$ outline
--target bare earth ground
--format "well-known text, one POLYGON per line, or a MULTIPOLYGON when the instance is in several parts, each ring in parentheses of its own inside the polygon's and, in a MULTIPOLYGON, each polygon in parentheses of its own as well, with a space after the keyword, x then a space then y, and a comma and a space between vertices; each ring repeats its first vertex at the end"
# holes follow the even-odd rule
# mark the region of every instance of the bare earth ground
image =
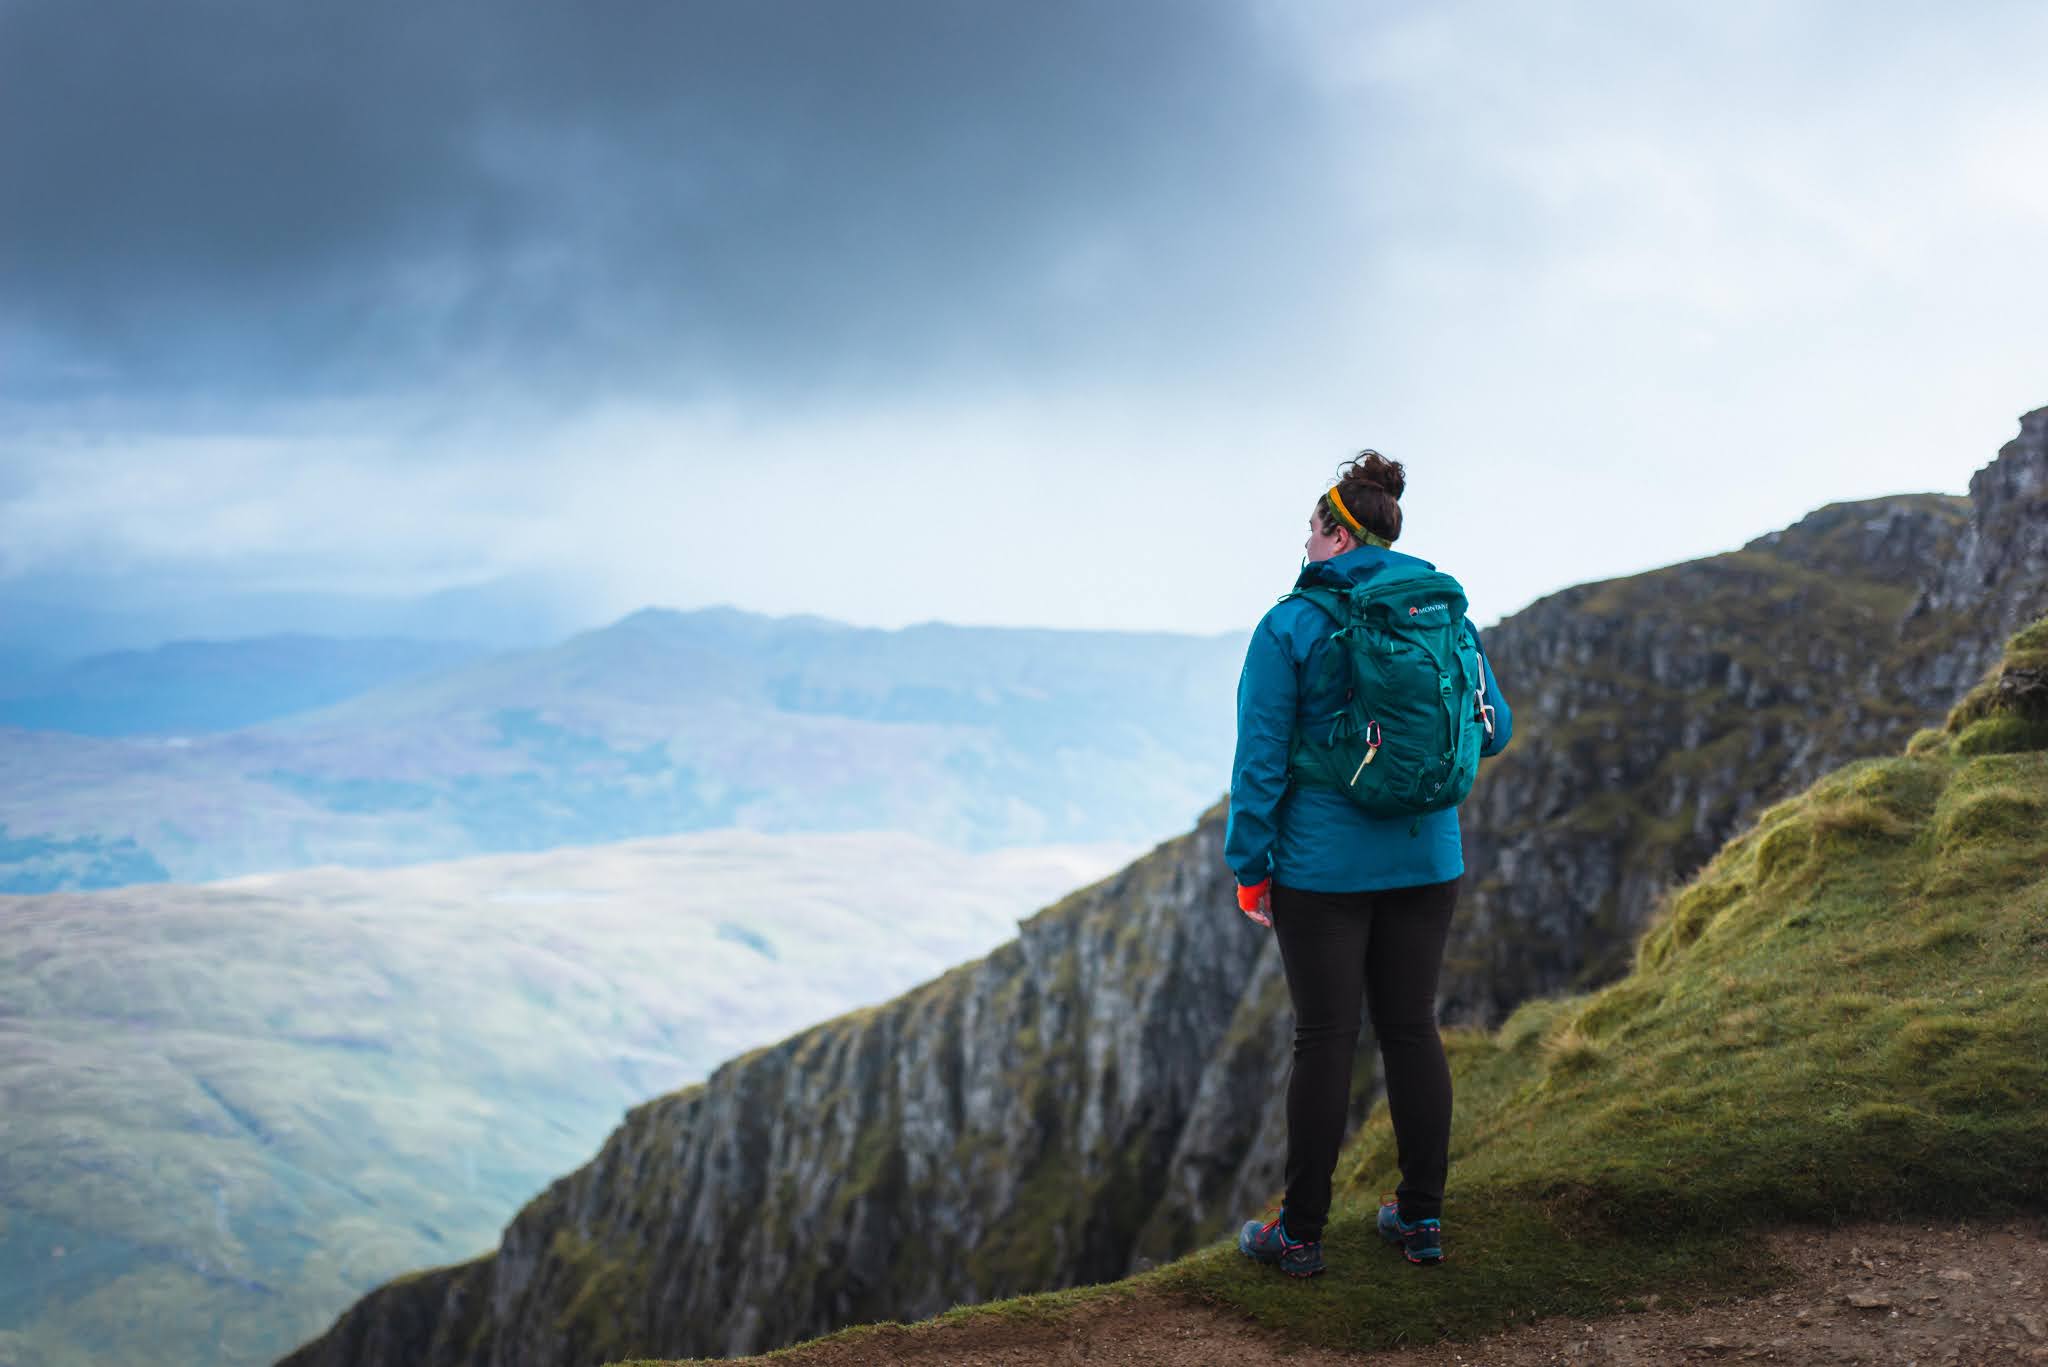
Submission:
POLYGON ((1787 1231, 1768 1236, 1772 1250, 1802 1272, 1797 1282, 1771 1295, 1676 1313, 1655 1308, 1600 1319, 1546 1321, 1474 1343, 1429 1343, 1392 1352, 1356 1354, 1290 1347, 1232 1315, 1153 1296, 1106 1297, 1051 1322, 988 1317, 951 1325, 889 1330, 789 1353, 774 1361, 794 1367, 849 1367, 853 1364, 892 1363, 1017 1367, 1040 1364, 1167 1367, 1281 1361, 1293 1367, 1547 1367, 1564 1364, 1610 1367, 1725 1361, 1800 1364, 1913 1364, 1923 1367, 2048 1363, 2048 1222, 2020 1221, 1982 1227, 1863 1225, 1828 1231, 1787 1231))

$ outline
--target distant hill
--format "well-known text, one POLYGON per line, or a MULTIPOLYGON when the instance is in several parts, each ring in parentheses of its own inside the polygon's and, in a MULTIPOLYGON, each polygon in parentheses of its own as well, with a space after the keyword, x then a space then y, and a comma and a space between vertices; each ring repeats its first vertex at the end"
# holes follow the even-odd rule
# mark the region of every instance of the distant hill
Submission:
MULTIPOLYGON (((1242 638, 928 627, 882 632, 811 619, 648 609, 549 647, 491 656, 270 723, 208 736, 78 737, 0 728, 0 891, 24 892, 211 878, 325 862, 370 866, 730 827, 777 831, 903 828, 967 850, 1043 841, 1150 840, 1180 827, 1226 784, 1242 638)), ((2048 607, 2048 413, 2038 410, 1972 484, 1970 496, 1906 495, 1831 506, 1727 554, 1553 594, 1487 629, 1488 650, 1525 726, 1523 741, 1482 775, 1468 822, 1469 911, 1453 943, 1448 1009, 1454 1018, 1496 1020, 1526 996, 1599 982, 1620 969, 1660 890, 1691 872, 1754 811, 1835 763, 1889 749, 1981 672, 2012 628, 2048 607)))
POLYGON ((920 626, 897 631, 858 629, 818 619, 648 609, 548 648, 493 655, 371 690, 332 706, 221 734, 96 738, 0 728, 0 891, 31 892, 158 880, 195 881, 322 863, 375 866, 731 827, 777 832, 896 829, 969 850, 1038 843, 1152 840, 1209 803, 1228 774, 1239 638, 920 626))
POLYGON ((0 578, 0 666, 14 650, 54 663, 123 650, 146 650, 176 640, 239 640, 290 632, 342 638, 397 638, 472 642, 492 651, 549 644, 592 621, 580 605, 588 591, 572 579, 542 573, 518 573, 426 593, 401 595, 250 588, 242 581, 192 568, 170 575, 154 569, 106 568, 32 571, 0 578))
POLYGON ((321 868, 223 883, 0 898, 0 1363, 55 1367, 244 1367, 269 1361, 321 1328, 363 1291, 411 1267, 480 1252, 533 1189, 586 1155, 632 1103, 703 1076, 714 1063, 818 1018, 880 999, 1014 933, 1016 918, 1127 859, 1130 847, 1060 847, 967 855, 907 835, 770 835, 722 832, 378 871, 321 868))
POLYGON ((109 652, 54 667, 20 669, 0 682, 0 727, 61 731, 92 736, 191 735, 231 730, 330 705, 377 687, 465 663, 486 653, 483 647, 467 643, 388 638, 355 639, 285 634, 233 641, 176 641, 149 649, 109 652))

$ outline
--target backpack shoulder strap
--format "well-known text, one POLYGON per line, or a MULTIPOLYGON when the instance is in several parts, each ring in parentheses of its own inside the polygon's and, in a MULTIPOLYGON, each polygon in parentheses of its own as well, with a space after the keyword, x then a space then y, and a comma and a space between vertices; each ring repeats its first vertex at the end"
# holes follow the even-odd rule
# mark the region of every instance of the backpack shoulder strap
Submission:
POLYGON ((1294 589, 1280 601, 1298 598, 1313 605, 1329 619, 1330 629, 1325 636, 1321 664, 1316 676, 1319 682, 1327 682, 1349 667, 1344 651, 1334 643, 1335 636, 1353 624, 1351 602, 1346 593, 1333 587, 1318 585, 1294 589))
POLYGON ((1348 600, 1345 594, 1336 589, 1325 586, 1310 586, 1295 589, 1284 595, 1280 601, 1284 602, 1290 599, 1299 599, 1311 603, 1329 617, 1336 626, 1340 628, 1348 624, 1348 600))

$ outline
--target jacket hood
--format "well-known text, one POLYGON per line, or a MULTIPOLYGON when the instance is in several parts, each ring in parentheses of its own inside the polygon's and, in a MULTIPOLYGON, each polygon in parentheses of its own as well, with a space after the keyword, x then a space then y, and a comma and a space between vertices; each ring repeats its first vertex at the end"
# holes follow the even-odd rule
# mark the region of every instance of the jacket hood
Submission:
POLYGON ((1324 587, 1343 589, 1363 583, 1391 570, 1415 573, 1434 571, 1434 563, 1391 549, 1368 546, 1362 546, 1329 559, 1304 566, 1295 584, 1295 588, 1324 587))

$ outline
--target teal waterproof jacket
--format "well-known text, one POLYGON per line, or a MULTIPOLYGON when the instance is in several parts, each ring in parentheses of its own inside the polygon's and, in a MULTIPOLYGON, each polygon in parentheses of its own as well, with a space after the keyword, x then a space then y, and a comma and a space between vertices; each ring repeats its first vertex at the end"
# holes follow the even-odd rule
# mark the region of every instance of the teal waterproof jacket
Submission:
MULTIPOLYGON (((1325 613, 1303 599, 1284 599, 1268 611, 1252 635, 1239 683, 1236 743, 1224 856, 1238 882, 1250 887, 1270 877, 1285 887, 1322 892, 1357 892, 1444 882, 1465 870, 1456 808, 1411 817, 1380 818, 1367 815, 1340 791, 1290 783, 1289 758, 1296 727, 1338 710, 1340 682, 1322 678, 1322 659, 1333 624, 1325 613)), ((1368 545, 1304 567, 1295 587, 1358 585, 1394 568, 1430 570, 1435 566, 1399 552, 1368 545)), ((1481 756, 1497 755, 1510 741, 1513 715, 1481 647, 1488 699, 1496 709, 1494 731, 1481 756)))

